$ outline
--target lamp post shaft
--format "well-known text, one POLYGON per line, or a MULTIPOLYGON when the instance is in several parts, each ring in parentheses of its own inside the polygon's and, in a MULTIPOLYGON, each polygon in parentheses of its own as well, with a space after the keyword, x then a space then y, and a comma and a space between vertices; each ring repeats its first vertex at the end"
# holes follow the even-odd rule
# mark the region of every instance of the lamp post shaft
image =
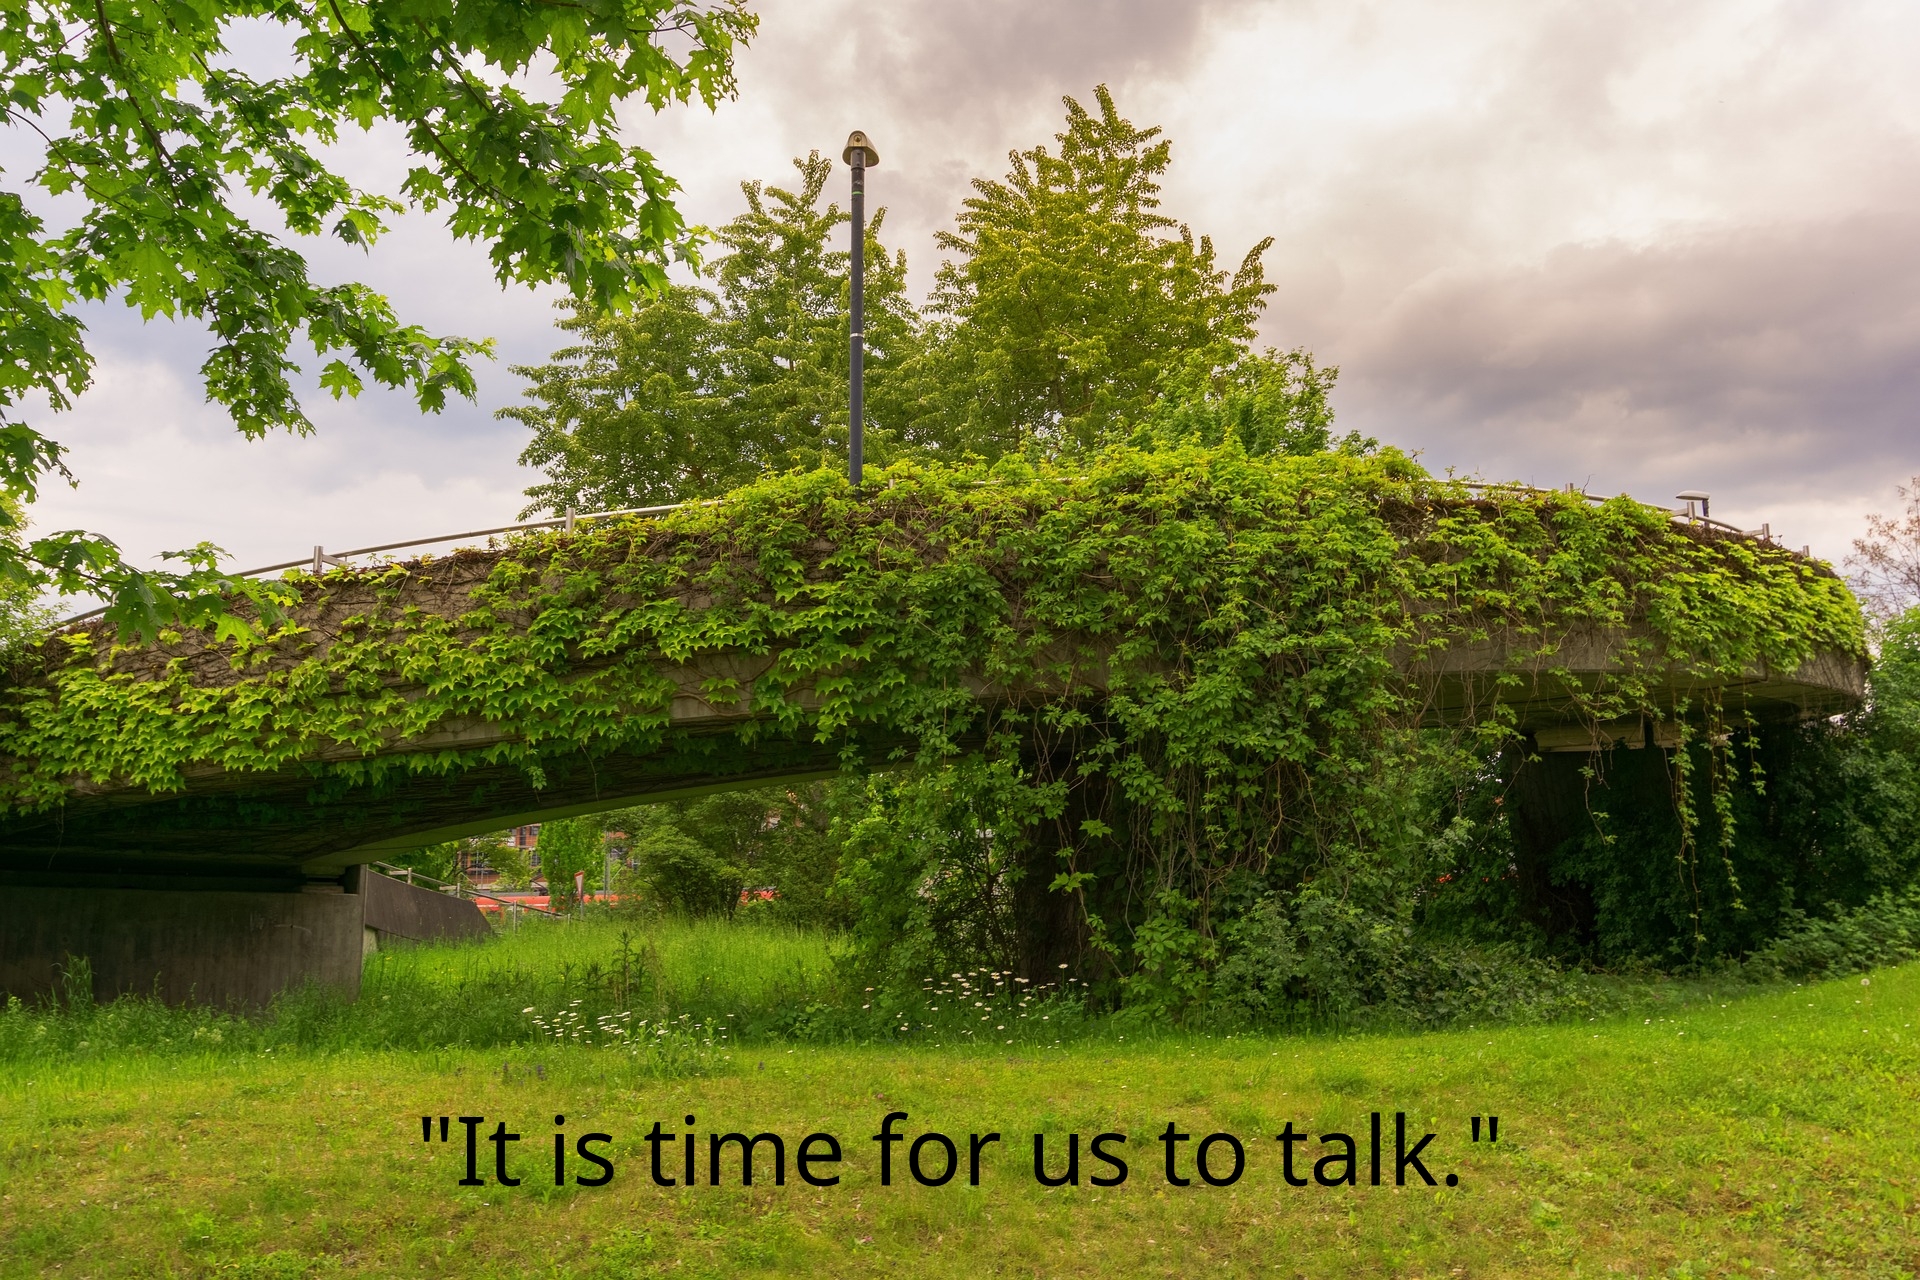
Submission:
POLYGON ((850 422, 849 475, 851 483, 857 486, 862 482, 864 406, 864 338, 863 315, 864 271, 864 154, 856 150, 851 167, 851 212, 852 232, 850 267, 850 422))

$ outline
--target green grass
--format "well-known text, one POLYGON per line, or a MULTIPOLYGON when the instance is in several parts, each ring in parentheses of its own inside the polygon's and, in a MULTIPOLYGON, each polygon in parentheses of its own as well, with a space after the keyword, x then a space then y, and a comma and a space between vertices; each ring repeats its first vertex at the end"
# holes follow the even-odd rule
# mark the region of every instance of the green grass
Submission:
POLYGON ((318 989, 290 993, 263 1019, 244 1018, 205 1009, 168 1009, 141 999, 55 1010, 13 1004, 0 1014, 0 1061, 69 1060, 128 1054, 180 1055, 213 1049, 234 1052, 473 1048, 526 1043, 540 1034, 527 1008, 546 1015, 571 1007, 593 1016, 637 1010, 637 1017, 726 1024, 732 1035, 763 1035, 789 1028, 798 1012, 837 997, 832 940, 824 933, 767 923, 659 920, 642 925, 603 917, 581 921, 523 923, 484 942, 385 949, 367 959, 360 998, 350 1003, 318 989))
MULTIPOLYGON (((734 1036, 649 1072, 626 1050, 546 1043, 376 1048, 401 1022, 373 1006, 514 992, 577 990, 618 941, 612 925, 511 937, 489 947, 395 952, 369 966, 368 998, 313 1049, 257 1029, 159 1047, 131 1035, 123 1046, 0 1051, 0 1276, 711 1276, 743 1274, 1457 1276, 1909 1276, 1920 1272, 1920 964, 1834 982, 1716 998, 1708 988, 1661 988, 1657 1008, 1590 1022, 1435 1033, 1212 1038, 1091 1025, 1062 1044, 824 1047, 734 1036), (640 1134, 691 1112, 705 1131, 839 1134, 848 1157, 841 1186, 655 1188, 640 1134), (1460 1175, 1459 1187, 1293 1188, 1281 1183, 1275 1132, 1284 1124, 1363 1135, 1371 1110, 1403 1111, 1434 1139, 1432 1169, 1460 1175), (1002 1132, 977 1187, 878 1186, 871 1135, 886 1110, 908 1111, 907 1131, 1002 1132), (1127 1131, 1132 1177, 1120 1188, 1039 1188, 1030 1175, 1032 1133, 1127 1131), (527 1135, 514 1155, 524 1186, 461 1188, 457 1148, 419 1140, 421 1115, 483 1115, 527 1135), (1161 1181, 1158 1135, 1170 1119, 1192 1135, 1226 1130, 1247 1142, 1249 1171, 1236 1186, 1174 1188, 1161 1181), (606 1189, 556 1188, 542 1174, 556 1113, 570 1132, 608 1131, 618 1174, 606 1189), (1468 1116, 1499 1114, 1500 1143, 1468 1142, 1468 1116)), ((673 1014, 763 1016, 832 986, 821 938, 676 926, 649 932, 656 995, 673 1014)))
POLYGON ((500 994, 517 1024, 527 1002, 549 1003, 584 997, 609 1007, 616 1003, 701 1018, 770 1019, 793 1007, 833 996, 833 940, 824 932, 762 922, 738 924, 719 919, 627 921, 601 916, 577 922, 528 921, 482 945, 398 947, 370 957, 363 979, 363 997, 413 1000, 424 991, 437 1000, 471 1001, 500 994))
POLYGON ((369 986, 417 981, 451 989, 483 984, 504 974, 552 976, 618 964, 622 935, 628 936, 634 961, 661 976, 668 1002, 680 1009, 705 1004, 763 1007, 798 992, 812 992, 827 983, 832 965, 832 938, 819 931, 766 923, 738 924, 715 918, 684 920, 669 918, 629 924, 616 917, 599 917, 577 922, 527 921, 482 945, 400 946, 370 956, 365 973, 369 986))

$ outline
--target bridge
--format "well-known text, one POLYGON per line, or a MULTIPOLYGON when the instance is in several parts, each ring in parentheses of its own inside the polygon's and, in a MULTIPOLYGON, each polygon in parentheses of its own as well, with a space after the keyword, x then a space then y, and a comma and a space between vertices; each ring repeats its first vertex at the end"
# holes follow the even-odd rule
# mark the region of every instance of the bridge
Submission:
MULTIPOLYGON (((678 529, 686 508, 583 515, 300 559, 253 572, 289 571, 293 629, 245 654, 197 632, 117 649, 97 618, 76 619, 50 641, 47 669, 13 676, 0 812, 0 984, 24 992, 47 987, 58 950, 127 951, 109 920, 75 907, 108 894, 126 920, 158 921, 211 904, 261 924, 197 943, 272 978, 199 986, 196 995, 258 1003, 287 981, 288 968, 245 959, 327 914, 326 935, 347 936, 362 865, 440 840, 648 801, 887 764, 923 741, 919 718, 938 708, 959 725, 953 745, 965 748, 998 709, 1053 700, 1100 701, 1115 678, 1113 637, 1054 633, 1012 663, 990 644, 910 663, 870 640, 943 603, 896 592, 837 632, 831 662, 812 639, 781 640, 792 613, 760 606, 753 629, 733 621, 697 642, 665 644, 652 618, 669 613, 683 634, 714 602, 699 538, 678 529), (503 534, 509 543, 354 566, 363 557, 503 534), (97 922, 57 938, 46 921, 83 916, 97 922), (58 710, 92 700, 94 715, 58 710)), ((1445 643, 1401 643, 1388 656, 1414 724, 1456 724, 1498 714, 1546 753, 1674 745, 1681 719, 1715 705, 1764 721, 1832 715, 1859 703, 1866 669, 1859 648, 1822 637, 1786 665, 1763 654, 1731 667, 1674 654, 1646 617, 1567 620, 1545 645, 1537 629, 1465 625, 1432 608, 1445 643), (1591 694, 1631 674, 1651 693, 1630 716, 1598 721, 1591 694)), ((793 538, 792 591, 866 572, 841 560, 844 529, 912 519, 880 493, 793 538)), ((1837 586, 1824 566, 1690 511, 1658 514, 1665 536, 1730 560, 1759 553, 1822 591, 1837 586)), ((100 978, 104 990, 148 987, 169 952, 157 923, 153 944, 100 978)), ((1560 495, 1508 488, 1453 495, 1453 504, 1570 503, 1560 495)), ((325 947, 341 986, 349 979, 337 939, 325 947)))

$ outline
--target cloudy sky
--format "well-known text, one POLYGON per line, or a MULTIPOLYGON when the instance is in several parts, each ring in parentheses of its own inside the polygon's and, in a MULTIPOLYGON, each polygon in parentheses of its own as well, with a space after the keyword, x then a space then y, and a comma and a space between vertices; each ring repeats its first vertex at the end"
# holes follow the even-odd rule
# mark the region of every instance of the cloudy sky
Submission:
MULTIPOLYGON (((1009 150, 1049 140, 1063 115, 1059 98, 1109 83, 1129 119, 1164 126, 1175 145, 1165 208, 1233 256, 1272 234, 1265 340, 1340 365, 1339 423, 1417 452, 1431 468, 1666 501, 1683 488, 1713 492, 1714 513, 1840 558, 1870 511, 1893 511, 1896 484, 1920 472, 1920 39, 1920 6, 1859 0, 1374 2, 1370 0, 891 0, 761 0, 762 32, 739 62, 740 96, 717 110, 633 111, 629 130, 682 181, 688 217, 716 223, 738 211, 741 179, 782 179, 792 155, 839 148, 849 128, 868 130, 884 157, 869 186, 923 290, 935 264, 933 240, 977 176, 1000 176, 1009 150)), ((385 287, 406 319, 500 343, 477 402, 424 418, 400 395, 314 403, 317 437, 246 442, 202 402, 195 376, 206 338, 105 307, 88 313, 100 364, 95 389, 51 431, 71 446, 80 489, 48 493, 35 522, 107 532, 138 558, 210 537, 245 563, 511 520, 532 477, 516 464, 525 429, 492 415, 519 395, 509 364, 541 360, 555 343, 550 296, 495 287, 479 248, 454 243, 433 217, 405 222, 369 257, 321 247, 318 273, 385 287)), ((384 134, 352 149, 356 174, 395 183, 404 159, 384 134)))

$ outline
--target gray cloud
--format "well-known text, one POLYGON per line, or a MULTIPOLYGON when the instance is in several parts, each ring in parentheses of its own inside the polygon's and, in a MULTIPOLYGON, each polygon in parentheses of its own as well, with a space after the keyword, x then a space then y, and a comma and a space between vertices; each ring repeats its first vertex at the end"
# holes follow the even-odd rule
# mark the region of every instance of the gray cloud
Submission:
POLYGON ((1899 66, 1920 28, 1867 5, 1707 4, 1678 8, 1624 2, 1557 6, 1463 5, 1423 28, 1420 6, 1364 3, 1309 30, 1261 10, 1203 61, 1210 79, 1166 92, 1158 109, 1176 138, 1203 137, 1203 122, 1241 116, 1232 142, 1264 141, 1257 163, 1216 146, 1208 164, 1175 172, 1170 204, 1215 209, 1229 235, 1279 234, 1269 267, 1280 289, 1264 330, 1279 345, 1303 343, 1344 368, 1336 405, 1346 424, 1420 451, 1430 465, 1551 484, 1572 480, 1659 500, 1696 485, 1723 495, 1715 510, 1775 523, 1828 555, 1843 555, 1864 510, 1889 503, 1895 481, 1920 471, 1915 413, 1920 367, 1920 96, 1899 66), (1246 88, 1264 58, 1278 87, 1246 88), (1311 53, 1288 52, 1290 36, 1305 36, 1311 53))
POLYGON ((1185 4, 1154 0, 975 0, 971 3, 908 0, 886 5, 826 0, 815 4, 765 7, 762 35, 740 61, 741 98, 716 112, 631 116, 632 132, 656 150, 687 187, 685 205, 698 220, 713 223, 738 211, 737 185, 742 179, 788 180, 787 159, 814 149, 836 157, 850 129, 866 129, 882 153, 882 166, 869 178, 872 201, 888 209, 888 241, 906 248, 917 286, 931 283, 933 232, 947 225, 974 178, 1003 174, 1008 151, 1050 142, 1063 123, 1062 96, 1089 100, 1096 84, 1110 83, 1125 101, 1140 98, 1139 86, 1176 81, 1192 72, 1215 22, 1257 7, 1257 0, 1223 0, 1185 4))
MULTIPOLYGON (((1910 73, 1920 14, 1851 0, 1816 6, 1785 0, 1416 3, 1412 0, 1229 0, 1191 5, 1140 0, 861 4, 851 0, 766 3, 764 32, 741 59, 741 96, 717 110, 633 111, 628 126, 682 182, 687 215, 711 223, 737 212, 742 179, 785 180, 789 158, 815 148, 835 155, 851 127, 872 132, 884 156, 870 187, 923 289, 934 268, 932 241, 977 177, 1001 174, 1008 151, 1048 140, 1061 124, 1060 97, 1110 82, 1130 119, 1164 125, 1175 145, 1166 206, 1233 254, 1273 233, 1268 341, 1306 345, 1344 369, 1335 404, 1345 424, 1420 451, 1431 466, 1664 498, 1683 486, 1713 489, 1717 508, 1840 555, 1865 510, 1891 505, 1893 483, 1919 470, 1920 84, 1910 73)), ((144 550, 214 536, 249 559, 272 559, 311 541, 366 541, 506 515, 519 506, 518 429, 489 416, 518 392, 504 365, 541 359, 554 344, 549 296, 497 289, 479 249, 453 244, 434 218, 411 218, 370 259, 328 248, 319 267, 388 287, 402 315, 444 330, 499 337, 502 360, 482 375, 482 404, 424 420, 398 395, 316 408, 320 439, 244 446, 193 390, 199 339, 98 314, 102 385, 55 433, 75 443, 86 488, 48 503, 43 521, 101 528, 144 550)), ((397 171, 391 140, 372 139, 354 160, 372 174, 397 171)))
POLYGON ((1084 94, 1095 82, 1178 76, 1190 66, 1209 19, 1248 7, 1250 0, 1216 0, 1212 3, 1181 3, 1164 0, 1094 0, 1037 4, 1027 0, 982 0, 969 4, 918 0, 883 6, 871 26, 863 22, 851 49, 857 76, 926 132, 980 141, 990 146, 1002 142, 1006 124, 1023 122, 1036 99, 1051 108, 1061 93, 1084 94))
MULTIPOLYGON (((1344 349, 1348 418, 1374 432, 1424 449, 1430 460, 1553 483, 1571 480, 1663 499, 1677 487, 1705 484, 1764 519, 1767 509, 1859 499, 1920 465, 1920 224, 1906 216, 1866 215, 1824 223, 1739 230, 1645 248, 1608 244, 1564 247, 1527 269, 1444 271, 1407 290, 1344 349)), ((1834 540, 1825 527, 1801 532, 1834 540)))
POLYGON ((1467 269, 1438 273, 1403 292, 1358 341, 1350 358, 1365 385, 1453 421, 1478 420, 1492 430, 1567 420, 1598 400, 1617 404, 1623 419, 1716 432, 1844 433, 1869 467, 1911 448, 1920 380, 1920 223, 1903 216, 1865 215, 1836 222, 1738 230, 1657 246, 1585 245, 1558 248, 1536 266, 1490 272, 1467 269))

